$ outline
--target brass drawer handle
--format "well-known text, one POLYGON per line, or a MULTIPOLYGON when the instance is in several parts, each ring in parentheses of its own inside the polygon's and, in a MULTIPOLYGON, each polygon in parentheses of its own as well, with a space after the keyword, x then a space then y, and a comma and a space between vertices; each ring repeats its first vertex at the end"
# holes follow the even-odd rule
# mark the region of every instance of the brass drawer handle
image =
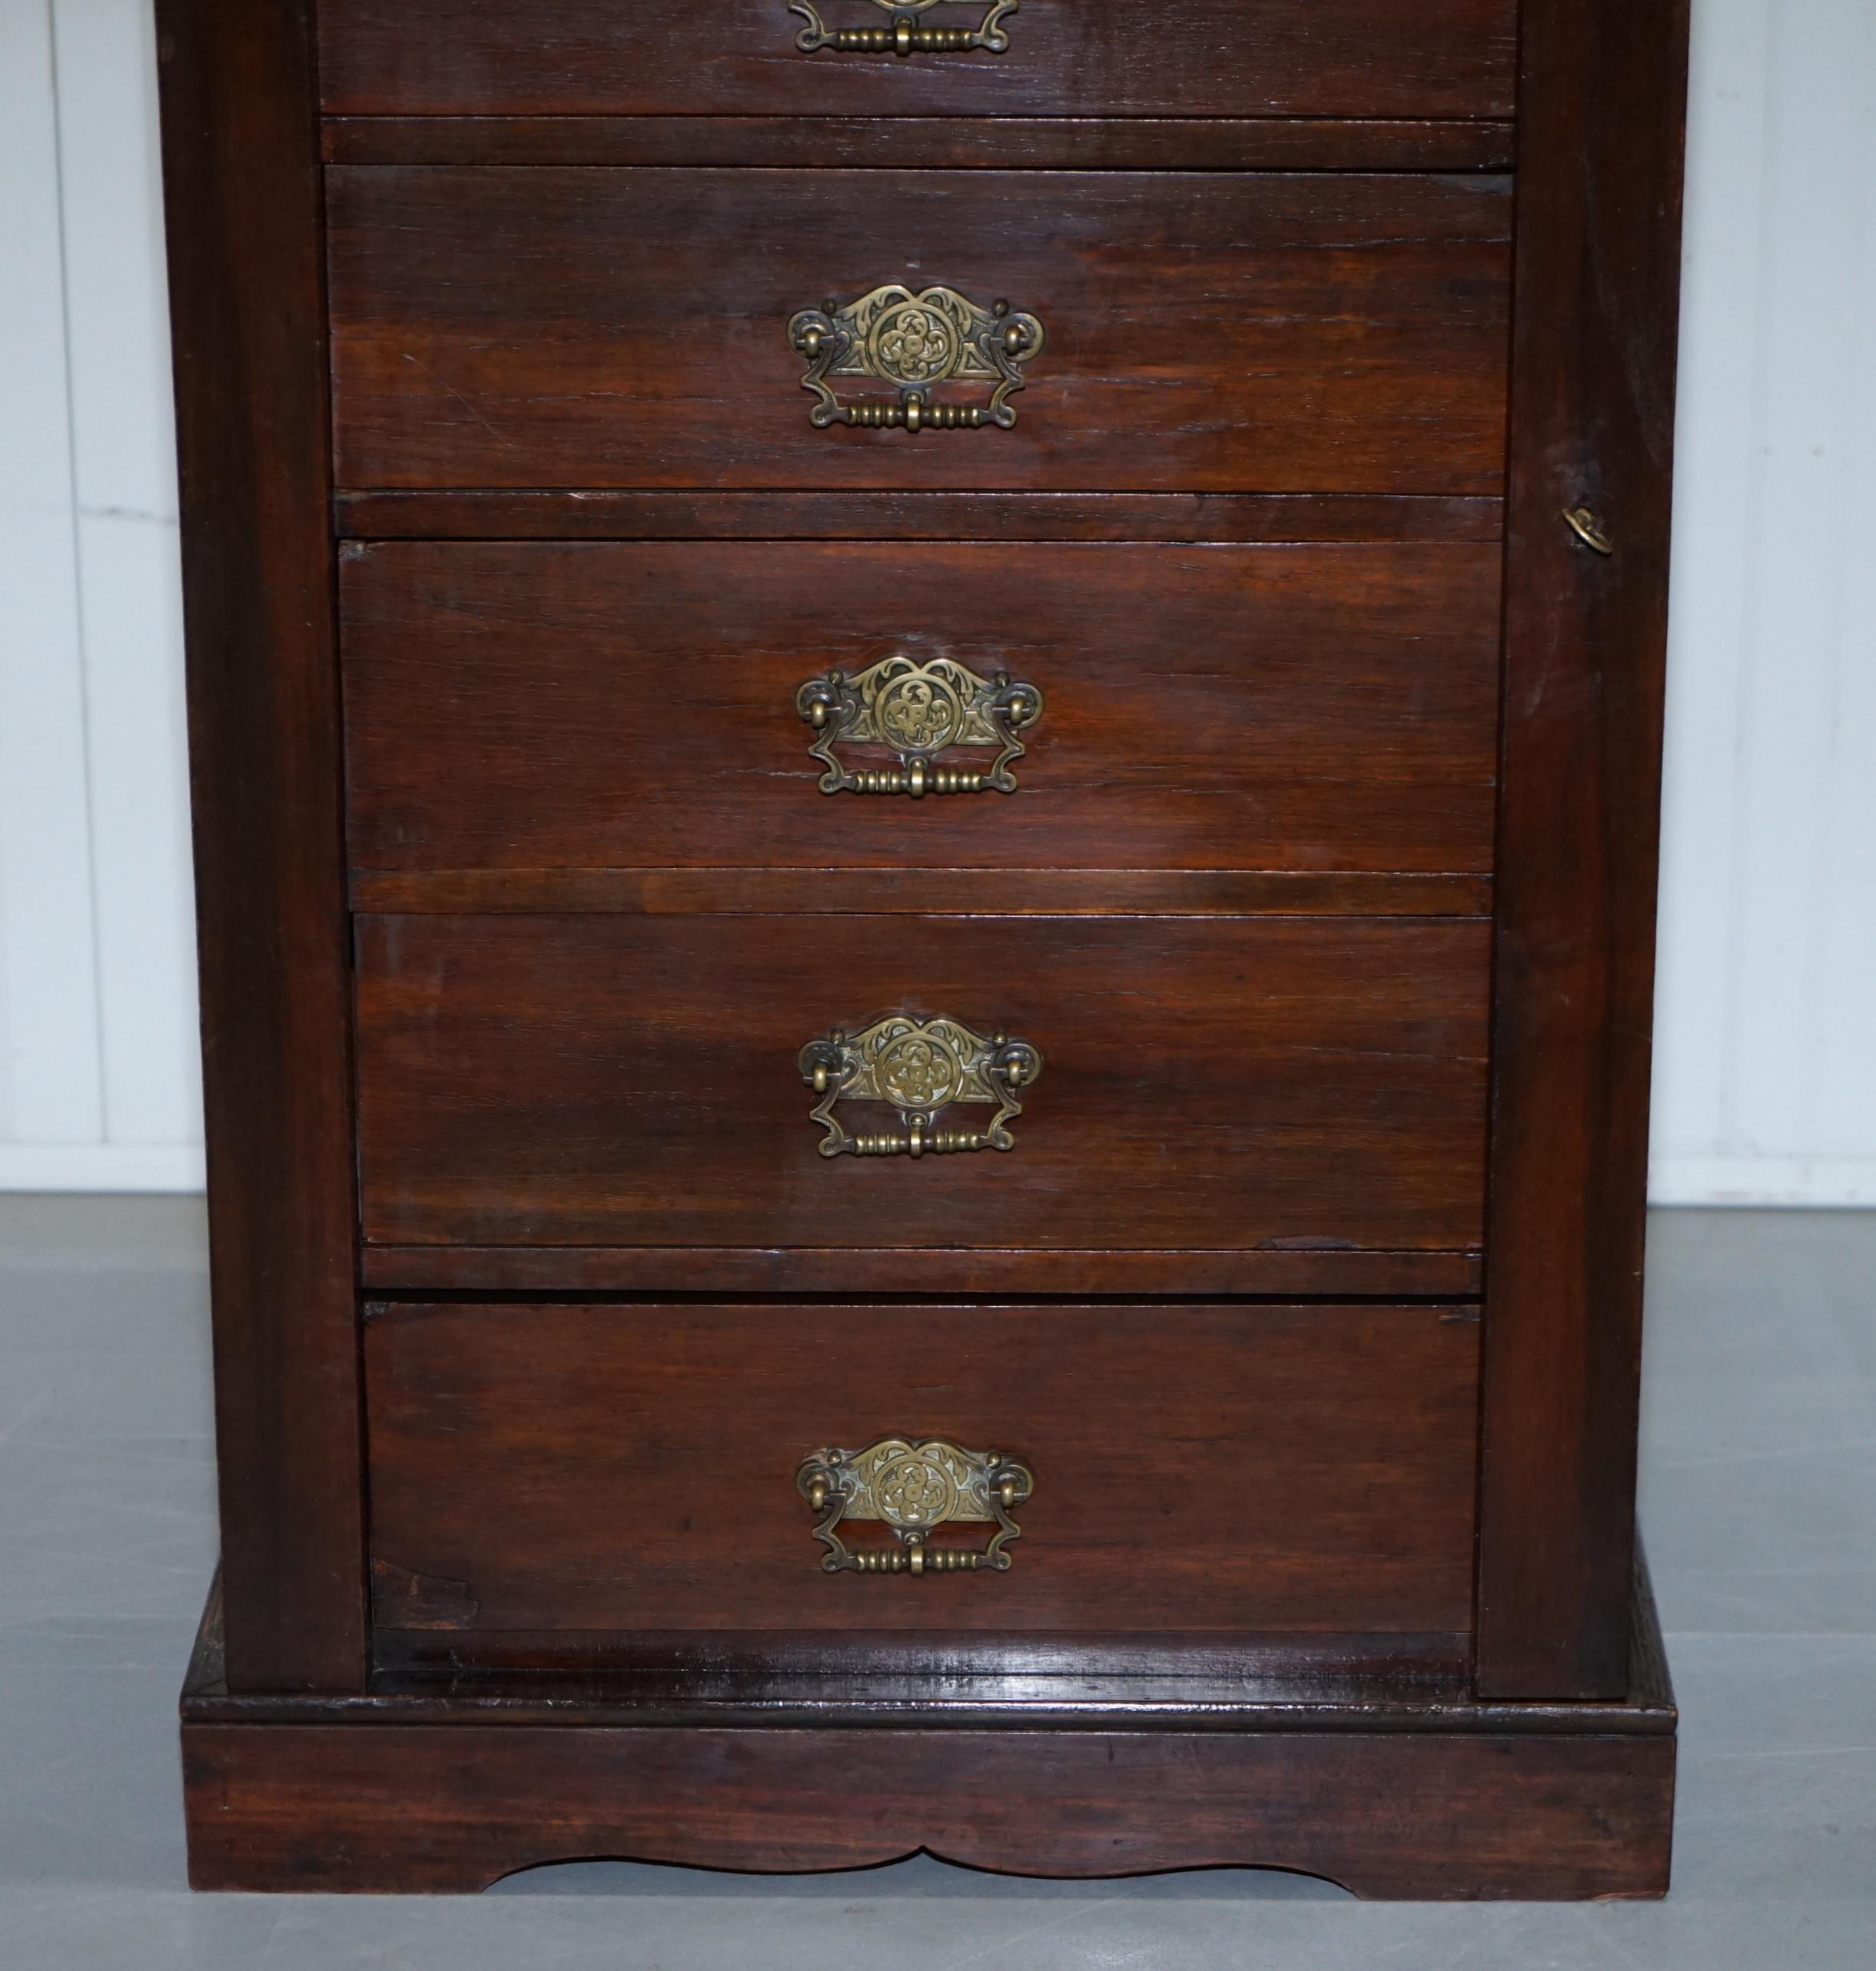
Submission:
POLYGON ((1043 1064, 1039 1051, 1025 1042, 998 1034, 986 1039, 954 1019, 898 1015, 883 1018, 854 1036, 839 1029, 806 1044, 798 1057, 800 1074, 818 1098, 811 1116, 826 1132, 818 1149, 821 1156, 910 1157, 1014 1148, 1014 1138, 1005 1125, 1023 1112, 1018 1093, 1038 1079, 1043 1064), (852 1135, 832 1113, 842 1099, 883 1102, 895 1108, 904 1134, 852 1135), (933 1126, 938 1113, 953 1103, 994 1105, 998 1112, 981 1132, 938 1131, 933 1126))
POLYGON ((927 26, 921 17, 951 0, 873 0, 873 4, 892 17, 889 26, 842 30, 829 30, 813 0, 789 0, 789 12, 809 23, 797 35, 796 45, 805 53, 828 49, 842 52, 892 53, 904 58, 916 53, 1005 52, 1011 43, 1001 22, 1019 10, 1020 0, 991 0, 976 29, 927 26))
POLYGON ((999 301, 986 309, 949 287, 932 285, 915 293, 906 285, 888 283, 843 308, 830 299, 822 308, 799 311, 787 324, 789 347, 808 364, 801 385, 816 397, 810 421, 817 430, 837 424, 908 430, 1014 427, 1018 415, 1008 399, 1024 387, 1024 367, 1042 352, 1048 338, 1041 320, 999 301), (826 380, 868 377, 898 386, 898 398, 842 401, 826 380), (981 405, 934 401, 933 388, 951 382, 992 385, 989 400, 981 405))
POLYGON ((810 1454, 797 1471, 797 1487, 818 1517, 813 1536, 828 1549, 820 1564, 826 1573, 889 1574, 1007 1570, 1012 1565, 1008 1547, 1021 1534, 1011 1513, 1033 1494, 1034 1480, 1028 1468, 994 1451, 970 1451, 944 1440, 888 1436, 857 1453, 827 1448, 810 1454), (892 1528, 897 1545, 850 1551, 836 1531, 842 1522, 879 1522, 892 1528), (997 1529, 983 1548, 933 1545, 928 1538, 933 1530, 947 1524, 991 1524, 997 1529))
POLYGON ((828 769, 818 782, 821 792, 908 796, 1017 791, 1017 782, 1008 769, 1028 750, 1017 735, 1041 720, 1044 700, 1040 690, 1001 672, 987 680, 953 660, 940 657, 925 661, 895 654, 851 677, 838 669, 808 680, 795 693, 796 712, 817 735, 809 751, 828 769), (893 768, 855 769, 843 763, 834 750, 841 743, 889 746, 898 759, 893 768), (998 749, 997 759, 986 769, 935 766, 936 756, 952 748, 998 749))

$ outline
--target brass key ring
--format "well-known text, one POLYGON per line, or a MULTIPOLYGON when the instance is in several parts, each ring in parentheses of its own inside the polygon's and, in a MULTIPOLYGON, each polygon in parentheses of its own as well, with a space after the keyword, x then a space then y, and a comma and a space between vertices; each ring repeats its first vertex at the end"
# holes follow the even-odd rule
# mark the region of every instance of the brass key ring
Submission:
POLYGON ((1596 514, 1585 504, 1563 512, 1562 518, 1579 542, 1601 556, 1609 557, 1615 553, 1615 543, 1607 533, 1596 514))

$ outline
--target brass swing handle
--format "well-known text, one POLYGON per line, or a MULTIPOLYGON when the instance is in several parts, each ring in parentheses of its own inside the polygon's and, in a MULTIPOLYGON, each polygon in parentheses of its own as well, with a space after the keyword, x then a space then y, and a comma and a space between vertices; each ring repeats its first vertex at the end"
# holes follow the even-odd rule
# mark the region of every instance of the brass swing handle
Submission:
POLYGON ((1020 0, 991 0, 975 29, 925 25, 921 16, 948 0, 874 0, 875 5, 892 16, 890 25, 854 29, 828 29, 813 0, 789 0, 789 12, 808 23, 796 36, 796 47, 804 52, 892 53, 902 58, 917 54, 1006 52, 1011 44, 1001 22, 1018 11, 1020 0))
POLYGON ((1042 1056, 1030 1043, 998 1034, 986 1037, 948 1018, 894 1015, 882 1019, 855 1035, 839 1029, 807 1043, 798 1056, 798 1070, 817 1099, 810 1118, 825 1132, 818 1152, 822 1158, 922 1156, 1012 1149, 1015 1142, 1007 1125, 1023 1112, 1020 1095, 1041 1073, 1042 1056), (851 1134, 833 1112, 842 1099, 881 1102, 896 1109, 902 1133, 851 1134), (938 1113, 953 1104, 991 1105, 997 1112, 981 1131, 945 1130, 935 1127, 938 1113))
POLYGON ((1010 766, 1028 751, 1018 734, 1032 728, 1042 716, 1044 701, 1040 689, 1001 671, 987 680, 948 657, 924 660, 895 654, 851 676, 837 669, 805 682, 794 695, 797 713, 816 735, 809 753, 827 768, 818 783, 822 793, 908 796, 1018 791, 1010 766), (895 766, 872 768, 849 766, 835 750, 842 744, 888 746, 898 755, 895 766), (936 763, 936 756, 953 748, 996 750, 997 756, 988 767, 968 768, 936 763))
POLYGON ((1041 319, 1000 299, 986 307, 947 285, 934 284, 915 291, 903 283, 887 283, 844 307, 834 299, 792 315, 785 329, 790 348, 806 366, 800 384, 815 398, 809 422, 817 430, 837 425, 907 431, 1014 428, 1018 413, 1010 399, 1026 387, 1025 368, 1044 351, 1048 337, 1041 319), (872 379, 896 388, 897 397, 850 399, 838 395, 836 386, 848 379, 872 379), (980 404, 937 401, 933 394, 939 387, 986 389, 989 396, 980 404))
POLYGON ((1034 1491, 1034 1477, 1028 1467, 994 1451, 974 1452, 945 1440, 893 1436, 880 1438, 860 1452, 824 1448, 805 1458, 796 1474, 797 1487, 817 1517, 813 1537, 827 1549, 820 1564, 825 1573, 898 1574, 1009 1570, 1012 1561, 1007 1547, 1021 1535, 1012 1514, 1034 1491), (932 1544, 930 1534, 949 1524, 978 1524, 995 1528, 986 1547, 980 1548, 932 1544), (840 1525, 862 1522, 882 1523, 892 1531, 894 1545, 851 1549, 838 1537, 840 1525))

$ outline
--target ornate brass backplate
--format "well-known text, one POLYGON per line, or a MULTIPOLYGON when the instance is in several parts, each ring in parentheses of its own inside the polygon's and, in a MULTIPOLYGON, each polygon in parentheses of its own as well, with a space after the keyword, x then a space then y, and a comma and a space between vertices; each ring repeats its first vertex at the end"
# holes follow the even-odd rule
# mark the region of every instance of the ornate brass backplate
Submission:
MULTIPOLYGON (((958 4, 958 0, 872 0, 872 4, 892 18, 889 25, 840 30, 829 30, 813 0, 789 0, 789 12, 808 22, 798 35, 796 45, 802 52, 891 52, 904 58, 917 53, 1004 52, 1011 43, 1001 23, 1018 10, 1020 0, 990 0, 975 29, 931 25, 924 18, 940 5, 958 4)), ((970 0, 970 4, 984 5, 984 0, 970 0)))
POLYGON ((1007 301, 982 307, 951 288, 935 285, 915 291, 904 284, 888 283, 843 308, 830 299, 822 308, 799 311, 788 324, 789 344, 808 364, 802 386, 816 397, 810 421, 819 430, 836 424, 908 430, 1013 427, 1018 414, 1008 399, 1024 387, 1024 367, 1042 352, 1047 339, 1043 324, 1034 314, 1012 311, 1007 301), (897 399, 842 401, 828 379, 870 377, 898 387, 897 399), (934 401, 933 390, 951 383, 989 384, 992 394, 981 405, 934 401))
POLYGON ((835 670, 802 683, 795 694, 796 710, 818 735, 809 750, 828 769, 818 783, 825 795, 845 791, 911 796, 987 791, 1012 793, 1018 787, 1008 766, 1027 751, 1017 733, 1034 725, 1042 715, 1043 696, 1038 688, 1000 672, 987 680, 951 658, 918 659, 895 654, 852 676, 835 670), (845 765, 834 750, 842 743, 888 746, 897 756, 895 768, 857 769, 845 765), (953 748, 998 749, 998 757, 987 769, 934 766, 935 757, 953 748))
POLYGON ((1011 1150, 1015 1145, 1006 1124, 1022 1112, 1018 1092, 1037 1080, 1043 1062, 1036 1048, 999 1033, 986 1039, 957 1021, 941 1016, 925 1019, 901 1013, 883 1018, 855 1035, 839 1029, 805 1045, 799 1057, 799 1072, 818 1097, 811 1116, 826 1132, 818 1153, 827 1158, 845 1155, 870 1157, 1011 1150), (832 1112, 842 1099, 880 1102, 896 1109, 904 1134, 851 1135, 832 1112), (994 1105, 997 1113, 981 1132, 937 1131, 933 1124, 939 1113, 954 1103, 994 1105))
POLYGON ((823 1448, 805 1458, 797 1472, 797 1487, 818 1517, 813 1536, 828 1549, 821 1564, 825 1571, 920 1574, 927 1571, 1008 1570, 1012 1561, 1006 1548, 1021 1534, 1011 1513, 1034 1492, 1034 1476, 1026 1467, 994 1451, 970 1451, 944 1440, 895 1436, 881 1438, 861 1452, 823 1448), (843 1522, 880 1522, 890 1528, 898 1544, 889 1547, 849 1550, 835 1530, 843 1522), (993 1525, 997 1530, 983 1548, 932 1545, 929 1536, 938 1527, 958 1524, 993 1525))

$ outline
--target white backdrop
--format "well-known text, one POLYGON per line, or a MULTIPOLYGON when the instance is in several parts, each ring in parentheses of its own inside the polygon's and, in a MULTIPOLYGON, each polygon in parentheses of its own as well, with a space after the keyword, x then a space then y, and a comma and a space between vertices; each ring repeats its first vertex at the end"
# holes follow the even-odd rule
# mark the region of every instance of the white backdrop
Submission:
MULTIPOLYGON (((1654 1187, 1662 1200, 1876 1204, 1876 8, 1867 0, 1697 0, 1654 1187)), ((175 545, 148 0, 0 0, 0 1188, 192 1188, 201 1180, 175 545)))

